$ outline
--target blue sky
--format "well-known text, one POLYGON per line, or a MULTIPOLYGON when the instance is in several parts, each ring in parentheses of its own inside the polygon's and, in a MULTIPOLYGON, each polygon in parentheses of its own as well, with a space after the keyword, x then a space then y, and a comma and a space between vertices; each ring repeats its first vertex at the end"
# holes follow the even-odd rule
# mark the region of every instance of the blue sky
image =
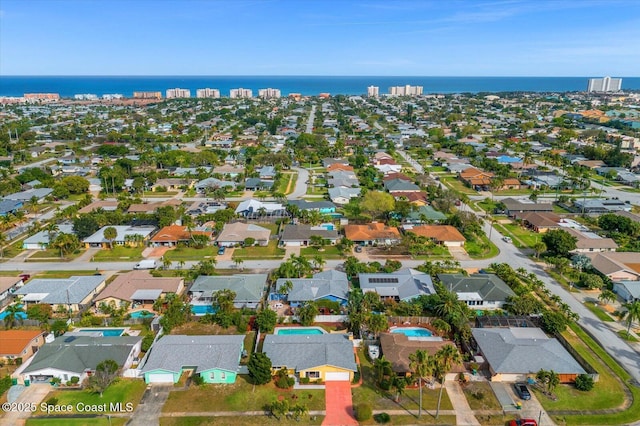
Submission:
POLYGON ((640 76, 640 0, 464 0, 270 0, 1 0, 0 5, 0 75, 404 75, 427 76, 640 76))

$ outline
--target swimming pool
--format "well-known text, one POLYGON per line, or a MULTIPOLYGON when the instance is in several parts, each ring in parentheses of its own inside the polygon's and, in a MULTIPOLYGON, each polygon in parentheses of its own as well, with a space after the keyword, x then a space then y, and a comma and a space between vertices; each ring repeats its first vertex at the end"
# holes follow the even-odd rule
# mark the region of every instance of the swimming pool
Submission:
POLYGON ((327 334, 324 330, 318 327, 292 327, 290 328, 286 327, 282 328, 276 328, 274 334, 279 335, 314 335, 327 334))
POLYGON ((153 317, 155 314, 145 310, 140 310, 142 311, 137 311, 133 312, 130 314, 131 318, 142 318, 153 317))
POLYGON ((215 312, 214 308, 210 305, 191 305, 191 312, 195 315, 200 315, 211 314, 215 313, 215 312))
POLYGON ((105 337, 117 337, 121 336, 124 332, 126 330, 123 328, 105 328, 101 329, 78 329, 74 331, 78 332, 95 333, 100 333, 105 337))
POLYGON ((409 337, 431 337, 432 333, 428 330, 423 328, 415 327, 408 327, 404 328, 399 328, 391 329, 390 333, 399 333, 404 334, 409 337))

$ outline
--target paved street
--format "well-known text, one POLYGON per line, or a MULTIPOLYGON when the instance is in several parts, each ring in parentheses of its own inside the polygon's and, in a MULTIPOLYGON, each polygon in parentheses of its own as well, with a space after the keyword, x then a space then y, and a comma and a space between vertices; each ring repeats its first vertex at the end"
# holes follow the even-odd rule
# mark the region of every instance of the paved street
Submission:
POLYGON ((290 200, 295 199, 299 199, 303 198, 307 191, 307 182, 309 179, 309 173, 307 169, 298 167, 292 167, 292 171, 293 170, 297 171, 298 175, 295 187, 292 193, 290 193, 286 198, 290 200))

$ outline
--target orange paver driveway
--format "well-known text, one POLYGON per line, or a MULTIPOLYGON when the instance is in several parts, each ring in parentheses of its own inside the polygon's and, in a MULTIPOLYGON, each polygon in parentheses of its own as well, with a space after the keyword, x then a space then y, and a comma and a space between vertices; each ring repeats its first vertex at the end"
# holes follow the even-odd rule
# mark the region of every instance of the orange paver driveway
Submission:
POLYGON ((349 381, 326 381, 325 386, 326 416, 322 424, 324 426, 336 426, 359 425, 354 416, 351 389, 351 385, 349 381))

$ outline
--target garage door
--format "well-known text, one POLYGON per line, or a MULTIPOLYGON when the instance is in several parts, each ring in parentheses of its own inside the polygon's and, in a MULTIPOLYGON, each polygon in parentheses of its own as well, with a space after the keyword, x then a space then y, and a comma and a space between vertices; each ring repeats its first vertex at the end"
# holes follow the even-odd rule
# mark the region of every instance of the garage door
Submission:
POLYGON ((288 241, 287 243, 286 241, 286 246, 289 247, 301 247, 302 245, 303 244, 299 241, 288 241))
POLYGON ((148 375, 148 383, 174 383, 173 374, 163 373, 153 373, 148 375))
POLYGON ((350 374, 347 372, 329 372, 325 373, 325 381, 350 381, 350 374))

